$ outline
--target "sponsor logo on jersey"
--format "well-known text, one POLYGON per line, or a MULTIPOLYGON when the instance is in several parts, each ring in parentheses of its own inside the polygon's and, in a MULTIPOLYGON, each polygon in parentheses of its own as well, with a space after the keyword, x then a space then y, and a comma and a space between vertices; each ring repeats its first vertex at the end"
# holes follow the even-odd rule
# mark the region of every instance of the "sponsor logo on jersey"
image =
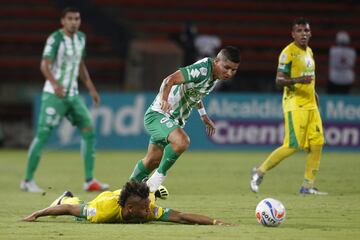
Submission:
POLYGON ((47 107, 49 108, 46 108, 46 112, 48 115, 52 115, 56 114, 56 112, 55 108, 51 107, 47 107))
POLYGON ((285 62, 287 58, 287 54, 286 53, 282 53, 280 57, 280 62, 285 62))
POLYGON ((169 128, 173 127, 175 125, 170 121, 166 123, 166 126, 169 128))
POLYGON ((158 217, 158 207, 155 207, 154 210, 154 216, 157 217, 158 217))
POLYGON ((166 117, 165 117, 161 119, 160 122, 162 124, 168 121, 170 119, 166 117))
POLYGON ((91 217, 96 215, 96 208, 88 208, 87 211, 87 217, 91 217))
POLYGON ((194 78, 198 77, 200 75, 200 71, 197 69, 192 69, 190 72, 190 76, 194 78))
POLYGON ((310 57, 306 57, 305 59, 306 65, 309 69, 313 64, 312 58, 310 57))
POLYGON ((207 68, 203 67, 201 67, 200 70, 201 75, 206 76, 207 74, 207 70, 208 72, 207 68))

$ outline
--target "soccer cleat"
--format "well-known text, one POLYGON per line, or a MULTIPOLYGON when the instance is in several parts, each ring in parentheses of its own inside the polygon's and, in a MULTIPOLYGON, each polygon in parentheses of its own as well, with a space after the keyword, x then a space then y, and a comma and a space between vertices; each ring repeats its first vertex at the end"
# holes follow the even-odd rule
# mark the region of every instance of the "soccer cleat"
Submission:
POLYGON ((94 179, 91 180, 91 181, 84 183, 84 185, 83 187, 85 191, 103 191, 109 189, 109 184, 99 182, 98 180, 94 179))
POLYGON ((37 193, 41 193, 45 191, 44 190, 37 186, 37 185, 34 180, 27 181, 23 180, 22 180, 20 184, 20 189, 27 192, 37 193))
POLYGON ((302 186, 300 190, 300 194, 305 195, 328 195, 328 193, 326 192, 321 192, 316 188, 315 187, 311 188, 306 188, 302 186))
POLYGON ((165 186, 161 185, 160 186, 155 192, 155 194, 154 192, 156 198, 159 198, 165 200, 169 197, 169 193, 165 186))
POLYGON ((261 176, 257 173, 257 169, 255 166, 252 170, 251 176, 250 187, 253 192, 256 193, 259 191, 259 186, 261 183, 263 179, 263 176, 261 176))
POLYGON ((74 197, 72 193, 69 191, 65 191, 64 193, 55 200, 54 200, 50 206, 50 207, 58 205, 61 205, 61 201, 66 197, 74 197))

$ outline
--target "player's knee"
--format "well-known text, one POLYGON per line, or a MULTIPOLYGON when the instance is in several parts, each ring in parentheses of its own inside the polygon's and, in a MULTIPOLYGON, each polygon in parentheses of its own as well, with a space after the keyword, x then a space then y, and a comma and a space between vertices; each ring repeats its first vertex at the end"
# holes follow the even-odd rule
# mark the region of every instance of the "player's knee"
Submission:
POLYGON ((87 127, 82 129, 81 130, 81 134, 84 139, 94 139, 95 137, 95 132, 93 128, 91 127, 87 127))
POLYGON ((48 127, 40 127, 37 132, 36 136, 38 140, 43 142, 47 141, 47 140, 49 137, 51 133, 51 131, 52 129, 48 127))
POLYGON ((182 152, 186 151, 190 144, 190 138, 186 135, 182 137, 177 139, 172 145, 174 151, 178 153, 182 153, 182 152))

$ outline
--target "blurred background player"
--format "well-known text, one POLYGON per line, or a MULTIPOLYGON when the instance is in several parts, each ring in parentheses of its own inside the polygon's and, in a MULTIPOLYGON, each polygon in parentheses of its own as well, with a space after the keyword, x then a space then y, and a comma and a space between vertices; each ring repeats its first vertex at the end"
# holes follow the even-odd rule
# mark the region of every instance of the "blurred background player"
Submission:
POLYGON ((336 45, 331 47, 329 54, 329 79, 327 89, 328 93, 333 94, 348 94, 353 86, 355 79, 355 73, 354 69, 356 60, 356 53, 355 49, 350 46, 350 42, 351 42, 349 34, 345 31, 339 31, 336 35, 336 45))
POLYGON ((312 50, 308 45, 311 35, 310 23, 305 18, 299 18, 294 21, 292 27, 292 36, 295 41, 291 43, 280 53, 276 79, 277 85, 283 87, 283 109, 285 121, 285 135, 283 145, 272 152, 268 158, 257 168, 253 169, 251 178, 250 187, 253 192, 258 192, 260 184, 265 173, 277 165, 284 159, 290 156, 300 149, 307 150, 307 160, 305 170, 304 181, 300 190, 301 194, 326 194, 317 190, 314 186, 314 182, 320 165, 320 160, 324 141, 322 123, 318 107, 317 96, 315 90, 315 64, 312 50))
POLYGON ((215 133, 215 128, 214 124, 207 115, 203 104, 202 99, 214 89, 217 82, 226 80, 234 76, 238 68, 240 60, 239 49, 229 46, 222 49, 215 58, 205 58, 191 65, 182 68, 165 78, 160 88, 159 93, 145 114, 144 121, 145 128, 151 136, 146 156, 141 160, 138 161, 129 179, 136 181, 141 181, 146 178, 155 169, 156 169, 147 182, 151 192, 155 192, 165 179, 167 172, 180 156, 189 146, 190 140, 183 128, 193 108, 196 106, 198 110, 202 120, 206 127, 207 134, 211 136, 215 133))
POLYGON ((49 36, 46 42, 42 57, 41 66, 41 71, 46 80, 43 90, 41 107, 36 135, 29 148, 25 179, 21 181, 20 188, 25 191, 32 192, 43 192, 43 189, 37 186, 33 178, 41 157, 41 153, 53 129, 58 126, 64 116, 74 125, 80 129, 82 138, 81 147, 81 152, 84 159, 85 177, 84 190, 88 191, 92 191, 96 190, 101 191, 107 189, 109 186, 98 181, 93 177, 93 172, 95 157, 95 132, 91 116, 85 104, 79 95, 77 78, 79 76, 88 90, 95 106, 100 104, 100 98, 87 70, 84 60, 85 54, 86 37, 83 32, 78 31, 81 23, 80 12, 75 8, 67 8, 62 11, 61 22, 63 28, 56 31, 49 36))
MULTIPOLYGON (((28 216, 23 219, 25 221, 34 221, 39 217, 48 216, 69 215, 77 217, 77 219, 85 219, 90 222, 95 223, 143 223, 151 221, 158 221, 179 223, 186 224, 217 225, 230 225, 221 221, 213 219, 209 217, 197 214, 183 213, 173 209, 160 207, 155 204, 156 198, 154 194, 149 194, 149 189, 145 182, 127 182, 122 189, 113 192, 107 191, 100 194, 93 200, 85 204, 78 197, 74 197, 72 193, 67 191, 52 203, 50 207, 37 211, 28 216)), ((161 197, 160 193, 157 194, 161 197)))

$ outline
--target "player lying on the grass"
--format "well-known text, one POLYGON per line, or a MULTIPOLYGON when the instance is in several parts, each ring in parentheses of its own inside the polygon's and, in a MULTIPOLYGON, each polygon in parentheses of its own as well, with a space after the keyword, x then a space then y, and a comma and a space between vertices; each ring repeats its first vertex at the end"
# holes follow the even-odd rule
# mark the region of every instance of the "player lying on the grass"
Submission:
POLYGON ((113 192, 109 191, 102 192, 93 200, 86 204, 77 197, 74 197, 72 192, 66 191, 47 208, 35 212, 22 219, 25 221, 34 221, 39 217, 48 216, 69 215, 77 217, 77 219, 85 219, 93 223, 143 223, 151 221, 158 221, 179 223, 186 224, 217 225, 231 225, 203 215, 188 213, 184 213, 170 208, 163 208, 155 205, 156 197, 165 198, 168 194, 166 188, 162 187, 161 191, 156 191, 155 194, 149 192, 148 186, 143 182, 131 182, 126 183, 122 189, 113 192))

